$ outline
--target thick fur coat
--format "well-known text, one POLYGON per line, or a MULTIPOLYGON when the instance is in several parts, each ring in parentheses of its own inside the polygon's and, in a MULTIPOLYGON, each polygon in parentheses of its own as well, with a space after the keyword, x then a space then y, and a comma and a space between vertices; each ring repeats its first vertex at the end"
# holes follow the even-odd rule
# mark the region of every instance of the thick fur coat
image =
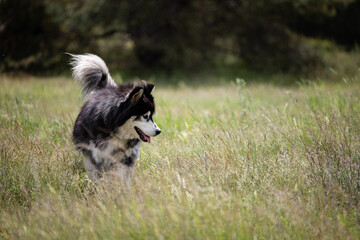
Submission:
POLYGON ((153 116, 155 112, 155 103, 152 94, 155 85, 144 81, 137 83, 121 85, 116 85, 110 75, 107 67, 103 60, 96 55, 88 54, 85 55, 72 55, 71 64, 73 67, 73 77, 83 86, 83 94, 88 98, 82 107, 76 120, 73 132, 73 140, 76 147, 86 158, 85 164, 85 168, 90 178, 95 181, 104 176, 114 178, 119 178, 126 182, 134 167, 140 147, 141 141, 150 143, 152 136, 158 135, 161 131, 154 121, 153 116))

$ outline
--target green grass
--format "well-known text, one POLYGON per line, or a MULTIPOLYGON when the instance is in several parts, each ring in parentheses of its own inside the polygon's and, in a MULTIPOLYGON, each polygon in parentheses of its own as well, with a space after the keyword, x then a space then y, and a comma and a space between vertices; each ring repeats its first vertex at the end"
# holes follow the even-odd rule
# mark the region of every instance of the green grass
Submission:
POLYGON ((242 81, 215 86, 199 85, 195 88, 182 84, 178 87, 157 85, 154 93, 157 105, 156 121, 163 132, 149 144, 143 144, 131 185, 131 191, 125 191, 119 186, 94 186, 88 179, 83 166, 83 159, 75 150, 71 141, 72 126, 82 103, 79 87, 69 78, 41 79, 37 78, 17 79, 4 77, 0 82, 0 238, 9 239, 359 239, 360 233, 360 78, 354 77, 328 83, 320 81, 316 83, 281 86, 263 83, 246 84, 242 81))

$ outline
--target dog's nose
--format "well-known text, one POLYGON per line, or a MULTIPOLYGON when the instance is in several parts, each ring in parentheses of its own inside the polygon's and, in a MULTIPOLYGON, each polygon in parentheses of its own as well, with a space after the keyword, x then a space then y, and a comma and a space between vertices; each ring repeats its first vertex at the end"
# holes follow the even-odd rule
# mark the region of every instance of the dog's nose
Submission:
POLYGON ((159 129, 157 130, 156 131, 156 135, 159 135, 161 132, 161 130, 159 129))

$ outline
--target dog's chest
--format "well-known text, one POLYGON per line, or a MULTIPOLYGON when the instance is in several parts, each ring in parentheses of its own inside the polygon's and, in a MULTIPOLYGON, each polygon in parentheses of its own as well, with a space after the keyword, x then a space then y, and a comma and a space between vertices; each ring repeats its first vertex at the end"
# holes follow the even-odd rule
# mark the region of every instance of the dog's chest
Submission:
POLYGON ((123 164, 129 167, 133 167, 135 163, 140 147, 140 141, 137 139, 121 140, 115 137, 114 137, 104 141, 100 142, 97 147, 98 153, 97 159, 101 159, 102 164, 105 169, 109 169, 115 164, 123 164))

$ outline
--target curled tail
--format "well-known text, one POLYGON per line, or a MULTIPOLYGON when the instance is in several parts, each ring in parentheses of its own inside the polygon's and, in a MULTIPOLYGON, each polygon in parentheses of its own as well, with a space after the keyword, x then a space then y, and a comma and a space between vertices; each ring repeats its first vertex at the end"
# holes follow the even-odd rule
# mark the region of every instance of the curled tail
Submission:
POLYGON ((72 73, 74 79, 81 84, 82 88, 82 92, 85 96, 94 90, 102 89, 108 86, 116 86, 116 84, 111 77, 108 69, 105 63, 101 58, 96 55, 92 54, 77 55, 69 54, 71 57, 70 64, 72 67, 73 75, 72 73))

